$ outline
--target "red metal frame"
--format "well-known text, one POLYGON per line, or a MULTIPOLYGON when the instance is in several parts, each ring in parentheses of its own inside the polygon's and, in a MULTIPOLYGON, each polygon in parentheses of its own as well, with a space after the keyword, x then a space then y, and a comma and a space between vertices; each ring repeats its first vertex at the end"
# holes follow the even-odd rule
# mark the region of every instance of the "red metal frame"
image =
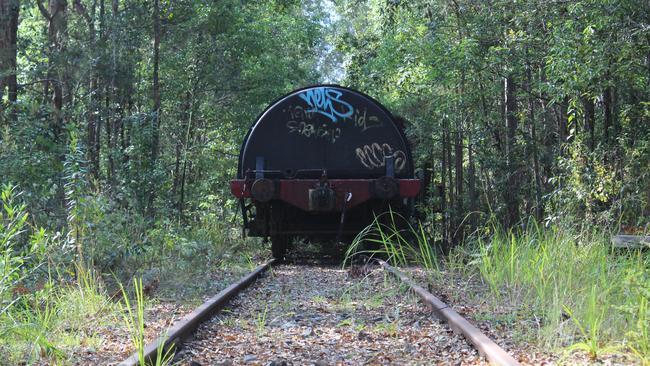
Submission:
MULTIPOLYGON (((374 179, 328 179, 327 184, 336 192, 336 210, 342 210, 345 203, 345 198, 349 192, 352 194, 351 200, 345 205, 350 208, 363 203, 373 198, 373 194, 371 189, 374 179)), ((317 188, 321 182, 317 179, 282 179, 274 181, 279 190, 276 194, 276 198, 306 211, 309 211, 309 189, 317 188)), ((405 198, 409 198, 417 196, 421 187, 421 181, 418 179, 396 179, 399 185, 399 197, 405 198)), ((239 198, 251 198, 251 187, 254 180, 247 180, 239 179, 231 181, 231 190, 232 194, 239 198)))

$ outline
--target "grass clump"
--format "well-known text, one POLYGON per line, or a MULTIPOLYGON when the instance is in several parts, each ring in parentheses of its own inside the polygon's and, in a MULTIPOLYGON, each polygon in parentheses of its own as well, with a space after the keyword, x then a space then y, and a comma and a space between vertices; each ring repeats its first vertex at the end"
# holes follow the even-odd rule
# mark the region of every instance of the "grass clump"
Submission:
POLYGON ((582 230, 569 226, 558 226, 546 228, 533 225, 526 230, 517 234, 499 230, 488 240, 478 240, 478 248, 468 264, 480 272, 482 278, 488 284, 495 305, 506 303, 529 310, 541 320, 539 329, 536 333, 537 340, 548 347, 565 347, 569 350, 583 350, 595 359, 606 353, 621 352, 633 355, 645 365, 650 358, 648 342, 648 300, 650 296, 650 256, 642 251, 615 252, 611 247, 609 235, 597 229, 582 230))
POLYGON ((101 339, 96 335, 97 327, 111 322, 112 314, 116 310, 94 272, 86 270, 80 266, 67 271, 58 271, 61 267, 54 264, 52 258, 65 252, 66 242, 61 236, 49 235, 44 229, 31 226, 28 219, 27 206, 20 202, 20 194, 15 187, 6 184, 0 191, 0 308, 0 350, 4 355, 4 361, 10 364, 28 363, 33 364, 47 359, 53 363, 66 362, 71 354, 82 344, 92 347, 98 345, 101 339))
POLYGON ((371 224, 359 233, 347 249, 345 255, 344 266, 350 263, 353 257, 361 255, 384 258, 390 263, 400 266, 404 266, 408 264, 416 264, 435 273, 439 272, 438 263, 438 254, 430 242, 423 226, 419 222, 416 227, 404 217, 391 210, 375 216, 371 224))
POLYGON ((166 349, 164 346, 165 341, 164 337, 157 340, 158 346, 156 351, 155 362, 151 362, 145 356, 145 348, 146 344, 145 337, 145 300, 142 280, 134 278, 133 283, 135 301, 132 305, 124 288, 120 283, 120 287, 124 300, 120 303, 120 308, 123 320, 138 358, 139 365, 152 365, 159 366, 171 364, 174 355, 172 347, 166 349))
POLYGON ((71 362, 74 352, 82 346, 95 350, 101 343, 101 335, 97 332, 101 327, 113 324, 114 316, 119 310, 110 299, 93 273, 80 271, 78 275, 79 281, 56 284, 52 281, 46 283, 42 289, 20 296, 18 301, 0 317, 0 346, 9 364, 17 364, 21 363, 34 364, 47 360, 54 364, 64 364, 71 362))

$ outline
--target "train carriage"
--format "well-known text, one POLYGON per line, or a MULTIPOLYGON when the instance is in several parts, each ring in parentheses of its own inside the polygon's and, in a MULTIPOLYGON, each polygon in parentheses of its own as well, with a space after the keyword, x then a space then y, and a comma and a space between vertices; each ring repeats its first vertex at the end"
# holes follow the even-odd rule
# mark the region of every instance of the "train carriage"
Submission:
POLYGON ((336 238, 351 238, 373 221, 374 215, 391 208, 405 213, 420 190, 421 182, 415 178, 411 152, 402 127, 388 110, 372 98, 358 91, 335 85, 317 85, 294 91, 284 96, 267 107, 249 130, 241 147, 237 176, 231 183, 231 192, 240 199, 245 229, 249 236, 271 238, 273 257, 283 258, 292 238, 299 237, 326 240, 336 238))

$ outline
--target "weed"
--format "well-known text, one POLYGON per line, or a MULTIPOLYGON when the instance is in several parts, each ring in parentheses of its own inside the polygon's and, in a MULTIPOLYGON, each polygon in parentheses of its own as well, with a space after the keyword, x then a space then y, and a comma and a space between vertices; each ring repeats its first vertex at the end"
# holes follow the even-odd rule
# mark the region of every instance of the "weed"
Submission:
POLYGON ((435 274, 439 273, 438 260, 436 252, 430 242, 422 224, 418 223, 417 227, 413 226, 405 217, 389 209, 389 211, 374 217, 373 222, 358 234, 348 248, 345 255, 344 266, 350 263, 354 256, 362 255, 386 257, 387 261, 395 265, 402 266, 412 263, 417 264, 435 274))
POLYGON ((380 323, 375 326, 375 330, 379 332, 384 334, 389 337, 397 338, 399 334, 397 321, 393 321, 391 322, 384 322, 380 323))
POLYGON ((244 253, 241 255, 243 255, 245 262, 247 266, 250 271, 254 270, 256 267, 253 257, 250 253, 244 253))
POLYGON ((28 350, 27 359, 32 360, 36 360, 42 357, 50 358, 55 360, 66 356, 50 339, 51 334, 54 330, 56 326, 56 304, 51 298, 47 297, 42 305, 33 307, 23 299, 23 310, 17 311, 14 326, 9 329, 9 332, 30 343, 31 349, 28 350))
POLYGON ((648 315, 650 311, 648 304, 648 299, 644 297, 639 298, 638 315, 636 326, 637 330, 630 335, 633 343, 630 348, 634 355, 636 355, 644 366, 650 365, 650 318, 648 315))
POLYGON ((577 326, 582 337, 582 341, 571 345, 567 350, 582 350, 588 352, 591 358, 595 360, 604 352, 610 352, 616 350, 616 347, 603 347, 601 336, 602 325, 607 307, 601 305, 599 299, 602 295, 594 285, 591 290, 588 299, 587 308, 582 313, 583 319, 578 319, 572 310, 564 305, 564 310, 577 326))
POLYGON ((40 363, 41 358, 56 363, 65 362, 67 350, 83 346, 97 345, 100 341, 97 335, 97 327, 109 323, 117 308, 106 295, 92 271, 77 269, 76 283, 64 283, 55 285, 51 273, 47 276, 51 279, 44 284, 40 290, 19 297, 17 302, 0 319, 0 336, 5 351, 9 354, 7 358, 8 363, 40 363))
POLYGON ((366 308, 370 309, 374 309, 382 307, 384 303, 384 299, 387 295, 383 293, 376 293, 371 296, 365 303, 366 308))
POLYGON ((237 322, 236 319, 230 316, 225 316, 219 320, 219 324, 224 327, 227 328, 234 328, 237 326, 237 322))
POLYGON ((255 323, 256 333, 259 336, 263 336, 266 331, 267 319, 268 309, 268 305, 266 305, 263 311, 257 315, 255 323))
POLYGON ((349 327, 353 325, 353 320, 348 318, 349 319, 344 319, 337 323, 337 327, 349 327))
POLYGON ((349 289, 344 292, 343 292, 335 306, 339 312, 340 311, 345 312, 354 310, 356 306, 355 307, 356 304, 352 298, 351 294, 348 291, 349 289))
POLYGON ((356 332, 364 331, 362 330, 366 329, 366 325, 362 322, 354 322, 357 323, 354 328, 356 332))
POLYGON ((315 303, 326 303, 326 298, 320 295, 317 295, 313 297, 312 300, 315 303))
MULTIPOLYGON (((134 293, 136 298, 135 307, 135 314, 124 288, 120 283, 120 287, 123 295, 124 303, 120 303, 124 323, 129 333, 133 345, 138 356, 138 361, 140 365, 148 365, 145 359, 144 351, 145 347, 144 320, 144 296, 142 280, 134 278, 133 282, 134 288, 134 293)), ((164 348, 164 337, 158 340, 159 344, 157 348, 157 354, 155 366, 170 365, 173 358, 173 352, 171 348, 166 350, 164 348)))

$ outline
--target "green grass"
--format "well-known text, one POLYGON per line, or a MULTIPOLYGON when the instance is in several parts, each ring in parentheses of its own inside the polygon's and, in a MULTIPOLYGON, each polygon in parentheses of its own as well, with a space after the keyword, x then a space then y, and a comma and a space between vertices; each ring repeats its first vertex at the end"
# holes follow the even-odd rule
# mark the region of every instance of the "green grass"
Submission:
POLYGON ((43 289, 25 295, 0 318, 0 347, 5 355, 5 360, 10 364, 25 362, 29 364, 38 364, 45 360, 55 364, 65 364, 70 362, 70 356, 73 350, 79 348, 82 344, 86 347, 98 347, 101 342, 101 337, 97 332, 98 328, 112 324, 115 316, 119 311, 114 303, 110 300, 92 272, 78 271, 77 283, 61 284, 47 283, 43 289))
POLYGON ((132 306, 125 289, 120 285, 123 296, 123 302, 119 303, 124 323, 131 339, 132 344, 138 357, 138 361, 140 365, 150 365, 161 366, 171 364, 174 354, 172 348, 164 349, 164 337, 157 340, 159 344, 157 348, 155 364, 147 361, 144 352, 146 344, 145 339, 145 321, 144 317, 145 301, 142 280, 133 278, 133 284, 135 297, 135 301, 132 306))
POLYGON ((437 252, 428 239, 428 235, 421 224, 415 226, 405 218, 392 210, 375 216, 373 222, 357 235, 345 253, 344 266, 351 263, 353 257, 361 255, 384 258, 388 262, 400 266, 414 263, 434 273, 439 273, 437 252))
POLYGON ((267 321, 267 317, 269 309, 268 304, 267 304, 264 309, 264 310, 257 314, 255 321, 255 323, 256 335, 259 337, 263 336, 266 332, 267 321))
POLYGON ((536 335, 537 341, 549 348, 565 347, 568 351, 581 350, 586 352, 595 360, 604 354, 623 353, 634 356, 642 363, 647 364, 650 357, 648 342, 648 299, 650 295, 650 256, 642 251, 614 251, 609 241, 610 235, 597 229, 579 230, 573 227, 562 227, 542 228, 534 225, 527 230, 516 235, 499 231, 488 240, 479 240, 476 252, 468 258, 469 266, 477 270, 490 289, 494 305, 510 304, 522 308, 531 309, 532 313, 542 320, 542 325, 536 335))

